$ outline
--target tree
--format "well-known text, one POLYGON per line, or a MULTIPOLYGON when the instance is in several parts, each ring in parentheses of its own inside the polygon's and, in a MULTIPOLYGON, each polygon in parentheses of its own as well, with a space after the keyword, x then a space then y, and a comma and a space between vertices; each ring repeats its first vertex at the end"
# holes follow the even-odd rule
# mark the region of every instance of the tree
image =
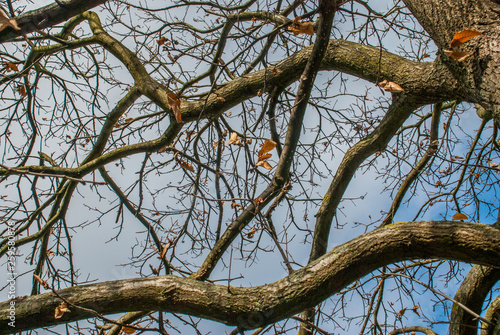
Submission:
POLYGON ((492 334, 498 327, 499 301, 493 290, 500 276, 500 218, 495 220, 498 192, 500 104, 500 3, 495 0, 403 0, 386 7, 377 2, 351 1, 286 2, 280 1, 142 3, 66 0, 30 12, 7 0, 1 35, 3 52, 0 180, 5 188, 1 208, 4 221, 0 254, 14 283, 32 276, 31 296, 10 297, 0 305, 0 328, 5 334, 88 319, 88 323, 70 324, 70 331, 115 334, 148 328, 166 334, 180 322, 207 333, 192 317, 214 320, 234 327, 234 334, 257 328, 256 333, 323 333, 337 325, 365 333, 434 333, 424 319, 419 294, 433 295, 436 304, 449 311, 449 332, 455 334, 492 334), (119 231, 111 238, 118 246, 126 231, 136 231, 128 265, 138 271, 134 278, 95 282, 92 274, 79 271, 86 264, 74 256, 87 252, 74 247, 82 230, 111 235, 115 227, 119 231), (252 275, 252 265, 277 258, 289 276, 271 283, 261 276, 259 286, 241 285, 242 280, 252 275), (447 282, 461 282, 454 299, 440 292, 438 281, 443 272, 447 282), (351 198, 348 193, 366 172, 375 181, 351 198), (366 206, 365 195, 384 199, 384 207, 366 206), (420 324, 406 324, 406 309, 421 317, 420 324), (249 265, 240 277, 230 271, 237 263, 249 265), (359 217, 351 203, 364 207, 364 222, 355 222, 359 217), (350 312, 348 301, 362 302, 362 311, 350 312), (335 241, 349 228, 348 242, 335 241), (25 259, 26 274, 14 273, 25 259), (463 279, 466 263, 475 264, 463 279), (305 263, 300 259, 305 249, 310 253, 305 263))

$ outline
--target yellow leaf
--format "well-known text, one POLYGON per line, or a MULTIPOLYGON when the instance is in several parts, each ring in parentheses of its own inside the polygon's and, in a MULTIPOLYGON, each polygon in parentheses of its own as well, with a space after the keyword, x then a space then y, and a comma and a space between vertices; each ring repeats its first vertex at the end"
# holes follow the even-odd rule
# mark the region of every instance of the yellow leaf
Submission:
POLYGON ((468 216, 462 213, 456 213, 453 217, 453 221, 458 220, 464 220, 468 219, 468 216))
POLYGON ((445 48, 444 52, 447 56, 459 62, 462 62, 468 59, 471 55, 471 54, 465 52, 459 51, 446 50, 445 48))
POLYGON ((472 29, 468 29, 466 30, 460 31, 455 34, 452 41, 451 40, 450 46, 451 48, 456 47, 457 47, 463 44, 471 38, 482 35, 482 33, 472 29))
POLYGON ((273 169, 272 168, 272 167, 268 162, 267 160, 262 160, 257 162, 256 166, 261 166, 269 170, 273 169))
POLYGON ((275 148, 277 144, 273 140, 267 139, 266 139, 263 145, 258 154, 259 158, 262 157, 262 156, 275 148))
POLYGON ((179 98, 173 93, 169 93, 167 94, 168 100, 168 104, 170 108, 171 108, 173 112, 177 122, 180 123, 182 122, 181 114, 180 109, 181 102, 179 98))
POLYGON ((17 24, 16 20, 14 19, 9 18, 5 12, 0 7, 0 31, 4 30, 8 25, 16 30, 21 30, 21 29, 17 24))
POLYGON ((241 143, 237 133, 235 132, 234 131, 231 135, 231 136, 228 142, 228 145, 234 144, 236 145, 240 145, 241 143))
POLYGON ((57 308, 56 306, 54 317, 56 319, 61 319, 65 312, 66 313, 72 312, 67 308, 67 304, 66 302, 62 302, 57 308))

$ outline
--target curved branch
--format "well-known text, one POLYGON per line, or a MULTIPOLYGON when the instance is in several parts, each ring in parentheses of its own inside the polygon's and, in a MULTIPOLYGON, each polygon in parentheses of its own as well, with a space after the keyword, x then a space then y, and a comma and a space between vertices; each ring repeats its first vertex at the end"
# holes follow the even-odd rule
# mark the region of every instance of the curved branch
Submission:
MULTIPOLYGON (((475 313, 481 313, 482 307, 487 296, 494 286, 500 279, 500 268, 485 267, 480 265, 474 265, 469 272, 454 296, 454 300, 467 307, 475 313)), ((479 320, 455 304, 451 310, 449 334, 466 335, 476 335, 479 320)), ((497 219, 493 226, 500 227, 500 210, 497 219)), ((487 329, 492 327, 485 325, 487 329)))
MULTIPOLYGON (((436 64, 413 62, 385 51, 380 58, 380 49, 342 40, 330 40, 325 56, 320 66, 320 70, 333 71, 341 71, 372 82, 386 78, 399 84, 418 101, 412 101, 420 105, 455 99, 464 100, 456 80, 444 69, 436 64)), ((270 91, 276 86, 286 87, 299 79, 314 48, 308 47, 282 61, 273 67, 274 71, 265 69, 246 75, 227 83, 214 94, 197 102, 183 101, 181 111, 183 122, 190 122, 218 116, 242 102, 256 96, 261 90, 270 91)), ((150 77, 144 69, 136 55, 104 32, 100 33, 95 32, 98 41, 128 67, 135 79, 139 90, 164 109, 169 110, 167 100, 168 89, 150 77)), ((70 168, 43 166, 20 167, 19 169, 48 174, 59 174, 78 178, 96 169, 100 164, 94 164, 95 160, 77 168, 70 168)), ((135 153, 145 152, 152 144, 141 143, 117 149, 105 155, 117 159, 135 153)), ((97 17, 92 14, 86 14, 90 22, 97 22, 97 17)), ((0 169, 0 176, 14 174, 4 169, 0 169)))
POLYGON ((73 17, 97 6, 104 4, 108 0, 56 0, 54 3, 35 10, 29 11, 15 18, 21 30, 7 29, 0 32, 0 43, 10 41, 18 37, 44 29, 48 28, 68 20, 73 17))
POLYGON ((500 295, 493 300, 485 315, 485 319, 495 325, 494 327, 490 325, 483 321, 481 335, 496 335, 500 333, 500 295))
POLYGON ((415 334, 415 332, 419 332, 428 335, 437 335, 433 330, 425 327, 417 326, 413 326, 411 327, 407 327, 396 329, 390 332, 388 335, 393 335, 404 334, 408 333, 415 334))
POLYGON ((500 230, 485 224, 442 221, 422 221, 397 223, 369 232, 333 249, 329 253, 287 277, 271 284, 248 288, 228 287, 186 278, 180 278, 172 275, 150 278, 140 278, 86 285, 56 291, 57 295, 50 293, 13 300, 16 308, 16 329, 8 326, 10 301, 0 303, 0 330, 4 333, 18 332, 35 327, 44 327, 84 319, 98 315, 116 313, 140 309, 182 313, 213 320, 245 329, 250 329, 278 321, 318 304, 356 280, 382 266, 409 259, 435 258, 450 259, 497 267, 500 256, 500 230), (54 310, 61 303, 62 299, 68 302, 71 313, 65 313, 61 319, 54 319, 54 310))

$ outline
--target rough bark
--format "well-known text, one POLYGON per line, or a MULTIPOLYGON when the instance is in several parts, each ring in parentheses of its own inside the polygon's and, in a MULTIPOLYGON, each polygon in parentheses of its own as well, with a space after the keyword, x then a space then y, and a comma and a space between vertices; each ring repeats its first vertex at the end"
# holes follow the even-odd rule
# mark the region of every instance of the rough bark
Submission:
POLYGON ((137 310, 159 310, 187 314, 217 321, 245 329, 254 328, 278 321, 319 303, 361 277, 384 265, 410 259, 436 258, 451 259, 491 266, 499 266, 500 252, 500 230, 487 225, 473 223, 438 221, 395 223, 358 237, 332 249, 329 253, 289 276, 271 284, 249 288, 228 287, 185 278, 170 276, 124 280, 79 286, 35 296, 17 298, 16 303, 16 329, 9 328, 9 300, 0 304, 0 329, 4 334, 79 320, 100 315, 137 310), (68 302, 71 312, 58 319, 54 319, 54 310, 63 300, 68 302))
POLYGON ((468 91, 465 100, 478 103, 493 115, 496 125, 500 125, 500 32, 498 28, 498 22, 500 11, 500 3, 489 0, 465 0, 457 1, 449 0, 439 1, 405 0, 405 4, 441 50, 446 49, 451 49, 450 44, 455 33, 467 29, 474 29, 482 33, 480 37, 473 38, 463 45, 453 49, 468 52, 472 56, 467 60, 461 63, 448 58, 441 53, 441 57, 451 72, 462 84, 464 89, 468 91))
POLYGON ((493 301, 490 306, 486 312, 485 319, 491 322, 493 324, 489 324, 483 323, 482 326, 481 335, 495 335, 499 334, 500 330, 500 296, 497 296, 493 301))
MULTIPOLYGON (((500 268, 496 268, 486 267, 478 265, 474 265, 468 273, 454 297, 456 301, 466 306, 477 314, 481 314, 483 304, 488 294, 494 286, 500 279, 500 268)), ((458 306, 457 304, 454 304, 450 318, 450 326, 449 330, 450 334, 465 335, 473 335, 477 334, 478 320, 458 306)), ((493 227, 500 227, 500 210, 497 219, 493 227)), ((485 325, 486 329, 492 328, 485 325)))
POLYGON ((57 0, 54 3, 35 10, 29 11, 15 18, 21 30, 16 30, 12 28, 8 28, 0 32, 0 43, 10 41, 18 37, 41 30, 52 27, 58 24, 66 21, 73 17, 97 6, 104 4, 107 0, 57 0))
MULTIPOLYGON (((458 301, 480 315, 485 298, 500 278, 500 268, 493 268, 475 265, 467 275, 456 294, 454 299, 458 301)), ((478 320, 458 306, 454 304, 450 318, 451 322, 449 330, 450 334, 463 335, 470 335, 477 334, 478 320)))

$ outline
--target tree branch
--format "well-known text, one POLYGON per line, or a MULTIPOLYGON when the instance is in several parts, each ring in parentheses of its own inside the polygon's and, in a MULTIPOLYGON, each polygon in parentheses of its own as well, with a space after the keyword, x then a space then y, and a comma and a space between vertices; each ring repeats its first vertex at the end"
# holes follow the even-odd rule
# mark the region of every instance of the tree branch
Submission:
POLYGON ((88 10, 105 3, 108 0, 57 0, 52 4, 35 10, 29 11, 15 18, 21 30, 16 30, 8 28, 0 32, 0 43, 10 41, 18 37, 47 28, 52 27, 88 10))
POLYGON ((218 285, 170 275, 152 278, 139 278, 73 287, 57 291, 58 295, 70 303, 71 313, 65 313, 61 319, 54 319, 54 310, 63 301, 51 293, 35 296, 18 298, 15 302, 16 310, 16 329, 8 326, 10 301, 0 303, 0 330, 4 333, 18 332, 36 327, 44 327, 83 319, 96 316, 87 309, 103 314, 118 313, 140 309, 182 313, 213 320, 247 329, 251 329, 284 319, 321 302, 356 280, 382 266, 409 259, 435 258, 450 259, 497 267, 500 256, 500 230, 485 224, 442 221, 422 221, 392 224, 363 235, 333 249, 323 257, 283 279, 271 284, 249 288, 232 287, 229 293, 226 285, 218 285))

